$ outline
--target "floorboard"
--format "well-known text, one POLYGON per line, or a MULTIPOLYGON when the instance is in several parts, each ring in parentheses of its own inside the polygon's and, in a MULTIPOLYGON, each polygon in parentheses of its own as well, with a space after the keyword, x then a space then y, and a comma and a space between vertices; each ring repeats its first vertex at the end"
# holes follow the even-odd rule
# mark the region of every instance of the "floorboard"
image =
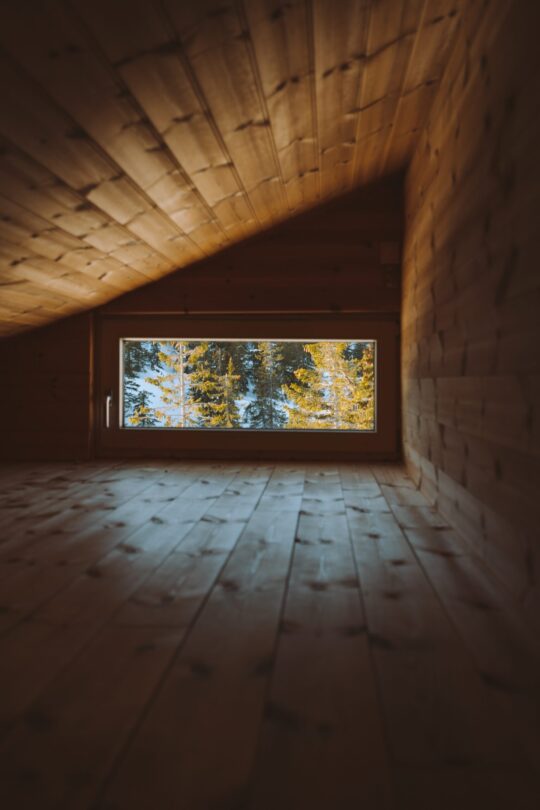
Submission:
POLYGON ((540 653, 538 640, 530 636, 515 604, 485 566, 416 489, 400 465, 203 463, 158 461, 2 465, 0 477, 0 806, 20 810, 308 810, 377 810, 505 808, 537 810, 540 799, 540 653))

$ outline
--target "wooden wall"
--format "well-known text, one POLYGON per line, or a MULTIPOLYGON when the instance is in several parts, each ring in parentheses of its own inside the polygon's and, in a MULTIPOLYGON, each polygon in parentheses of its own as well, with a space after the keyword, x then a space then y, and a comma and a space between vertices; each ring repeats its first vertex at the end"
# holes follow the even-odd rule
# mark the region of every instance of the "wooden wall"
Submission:
POLYGON ((205 260, 114 300, 99 311, 104 314, 166 312, 193 313, 327 313, 356 312, 398 314, 400 307, 400 272, 403 220, 402 177, 398 175, 358 190, 289 220, 205 260))
POLYGON ((103 318, 114 314, 175 313, 212 313, 217 322, 222 314, 276 313, 333 314, 364 312, 398 320, 400 303, 400 255, 403 221, 402 177, 393 177, 302 215, 208 259, 119 298, 103 308, 58 322, 45 328, 0 341, 0 377, 3 391, 0 400, 0 458, 23 459, 86 458, 92 453, 92 413, 93 327, 103 318))
POLYGON ((86 313, 57 322, 49 326, 0 342, 0 458, 19 459, 84 459, 89 457, 90 441, 92 385, 92 314, 86 313))
POLYGON ((536 4, 500 2, 470 4, 461 23, 460 34, 406 180, 406 237, 404 249, 402 328, 402 371, 405 455, 414 479, 467 538, 497 575, 538 621, 540 614, 540 278, 538 268, 538 214, 540 207, 540 51, 537 40, 539 14, 536 4))

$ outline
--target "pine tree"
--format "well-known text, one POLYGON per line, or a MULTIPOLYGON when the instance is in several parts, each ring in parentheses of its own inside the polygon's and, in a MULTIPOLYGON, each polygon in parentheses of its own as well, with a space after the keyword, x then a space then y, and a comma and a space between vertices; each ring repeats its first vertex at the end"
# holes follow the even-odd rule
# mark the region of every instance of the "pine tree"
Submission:
MULTIPOLYGON (((165 427, 237 427, 241 421, 237 400, 243 384, 242 375, 236 373, 229 344, 203 342, 191 343, 180 341, 165 341, 160 344, 158 374, 146 378, 146 382, 157 387, 160 393, 160 401, 153 414, 165 427)), ((150 420, 150 414, 141 409, 134 418, 150 420)))
POLYGON ((231 428, 239 426, 240 416, 237 404, 237 397, 240 391, 240 387, 241 375, 235 373, 235 369, 232 357, 229 356, 226 373, 222 375, 220 379, 221 389, 221 402, 216 414, 214 424, 219 424, 219 426, 231 428))
POLYGON ((159 363, 159 341, 125 340, 123 344, 123 406, 126 422, 130 422, 136 408, 140 406, 141 382, 140 378, 143 373, 155 368, 159 363))
POLYGON ((252 388, 255 399, 246 408, 245 416, 250 427, 261 429, 276 429, 282 427, 286 421, 286 417, 282 407, 284 399, 283 386, 285 375, 282 347, 283 344, 271 342, 258 342, 255 347, 252 365, 252 388))
POLYGON ((296 380, 295 372, 301 368, 313 368, 313 363, 312 358, 305 345, 298 341, 287 341, 279 344, 281 353, 283 355, 281 384, 290 384, 296 380))
POLYGON ((150 394, 144 390, 139 390, 133 400, 133 406, 132 415, 126 418, 130 425, 140 427, 152 427, 157 425, 157 419, 154 410, 150 405, 150 394))
POLYGON ((155 341, 126 341, 124 345, 124 410, 127 425, 145 427, 161 425, 168 427, 238 427, 245 425, 258 429, 297 428, 355 430, 374 429, 375 407, 375 384, 374 345, 370 342, 322 342, 303 345, 295 342, 195 342, 155 341), (143 380, 159 389, 159 405, 153 406, 154 394, 142 385, 143 373, 151 369, 154 373, 143 380), (254 395, 241 418, 239 401, 249 391, 254 395))
POLYGON ((352 422, 355 428, 361 430, 373 430, 375 427, 375 358, 374 345, 371 341, 362 344, 362 353, 358 363, 359 381, 355 389, 352 404, 352 422))
POLYGON ((245 394, 249 389, 251 372, 253 343, 245 341, 231 341, 226 343, 216 344, 220 348, 222 355, 222 363, 227 363, 231 357, 235 371, 241 377, 238 381, 237 390, 238 393, 245 394))
POLYGON ((212 346, 207 344, 199 344, 200 353, 196 358, 190 378, 190 382, 193 399, 198 411, 198 424, 203 427, 216 427, 231 428, 240 426, 240 413, 237 404, 237 400, 241 390, 241 375, 236 373, 232 357, 219 344, 212 346))
POLYGON ((327 429, 340 426, 340 411, 336 393, 333 389, 337 376, 336 371, 338 355, 343 345, 327 343, 309 344, 303 346, 312 359, 313 368, 300 368, 295 373, 296 381, 284 388, 288 401, 285 408, 289 418, 289 426, 295 428, 327 429))
POLYGON ((295 381, 283 387, 287 400, 285 407, 288 418, 288 426, 295 428, 326 429, 368 429, 372 427, 373 415, 373 351, 369 343, 360 360, 351 356, 347 351, 349 344, 345 342, 323 342, 305 345, 304 349, 309 353, 313 364, 312 368, 300 368, 295 373, 295 381))
POLYGON ((190 369, 202 353, 201 344, 188 343, 181 341, 168 341, 160 343, 158 358, 161 364, 160 373, 155 376, 145 378, 147 382, 160 389, 160 405, 155 410, 155 416, 167 427, 191 427, 196 425, 199 409, 192 395, 190 384, 190 369))

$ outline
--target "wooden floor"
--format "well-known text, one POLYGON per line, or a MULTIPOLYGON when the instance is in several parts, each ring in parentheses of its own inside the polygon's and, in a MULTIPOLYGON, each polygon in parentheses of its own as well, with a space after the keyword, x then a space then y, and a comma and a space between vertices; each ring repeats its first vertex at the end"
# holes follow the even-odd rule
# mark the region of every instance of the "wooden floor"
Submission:
POLYGON ((533 773, 540 771, 539 666, 535 641, 527 635, 507 596, 397 467, 317 464, 97 463, 80 465, 16 465, 0 467, 0 806, 6 810, 76 809, 109 810, 377 810, 381 808, 538 810, 540 795, 533 773))

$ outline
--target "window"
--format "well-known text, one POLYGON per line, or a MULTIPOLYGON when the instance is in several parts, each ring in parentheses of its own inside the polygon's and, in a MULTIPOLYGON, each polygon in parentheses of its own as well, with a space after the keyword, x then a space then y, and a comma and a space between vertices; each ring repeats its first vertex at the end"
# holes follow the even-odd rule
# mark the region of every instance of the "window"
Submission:
POLYGON ((376 321, 360 315, 338 318, 328 315, 275 317, 231 316, 108 316, 98 323, 95 414, 97 453, 103 456, 184 456, 207 458, 394 458, 398 451, 399 402, 397 319, 388 317, 376 321))
POLYGON ((123 428, 211 429, 314 430, 371 431, 375 430, 375 383, 376 341, 303 341, 239 340, 217 341, 209 339, 195 341, 146 338, 122 339, 121 349, 122 413, 121 424, 123 428))

